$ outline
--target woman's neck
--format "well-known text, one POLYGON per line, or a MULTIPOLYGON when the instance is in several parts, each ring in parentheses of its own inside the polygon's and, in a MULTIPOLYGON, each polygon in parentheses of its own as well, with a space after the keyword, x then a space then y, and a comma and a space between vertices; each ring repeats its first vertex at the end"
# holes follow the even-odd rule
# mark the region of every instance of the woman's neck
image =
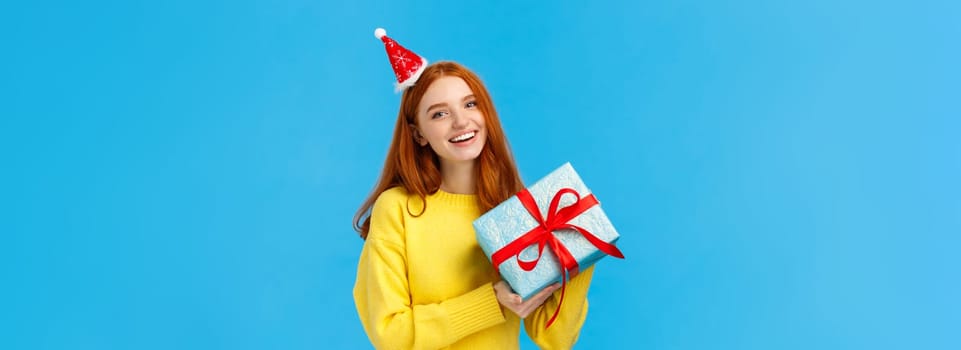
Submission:
POLYGON ((442 181, 440 189, 448 193, 461 194, 475 194, 476 190, 476 175, 474 168, 476 165, 476 161, 469 161, 452 164, 447 162, 441 162, 441 167, 442 181))

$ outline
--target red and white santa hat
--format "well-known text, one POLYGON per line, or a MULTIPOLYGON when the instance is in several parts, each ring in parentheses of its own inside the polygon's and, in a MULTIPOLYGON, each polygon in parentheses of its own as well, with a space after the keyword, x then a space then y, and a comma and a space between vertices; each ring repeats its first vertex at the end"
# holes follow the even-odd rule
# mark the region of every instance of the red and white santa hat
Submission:
POLYGON ((380 39, 385 44, 385 48, 397 79, 395 86, 395 92, 399 92, 409 87, 414 85, 425 69, 428 64, 426 59, 403 47, 391 38, 386 36, 386 30, 382 28, 377 28, 374 32, 376 38, 380 39))

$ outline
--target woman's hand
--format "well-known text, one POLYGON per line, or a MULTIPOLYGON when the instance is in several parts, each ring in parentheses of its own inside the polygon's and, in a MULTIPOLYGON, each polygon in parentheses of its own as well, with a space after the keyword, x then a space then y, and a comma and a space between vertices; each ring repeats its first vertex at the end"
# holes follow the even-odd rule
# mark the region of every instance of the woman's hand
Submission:
POLYGON ((525 318, 542 304, 555 291, 562 286, 558 282, 547 287, 524 302, 519 295, 514 293, 506 282, 502 280, 494 284, 495 294, 500 304, 509 309, 521 318, 525 318))

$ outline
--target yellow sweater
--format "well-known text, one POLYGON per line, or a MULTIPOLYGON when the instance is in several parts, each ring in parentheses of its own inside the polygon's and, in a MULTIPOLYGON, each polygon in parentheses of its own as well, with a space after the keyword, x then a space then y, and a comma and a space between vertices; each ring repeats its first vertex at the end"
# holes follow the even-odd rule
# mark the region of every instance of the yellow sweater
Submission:
MULTIPOLYGON (((519 349, 520 318, 510 310, 501 307, 495 296, 493 285, 500 279, 476 241, 472 221, 481 215, 475 195, 452 194, 441 191, 427 197, 425 202, 407 192, 401 186, 382 192, 372 208, 370 231, 361 253, 353 294, 360 319, 372 344, 379 349, 519 349), (420 216, 412 216, 419 214, 425 203, 427 208, 420 216)), ((587 313, 588 305, 586 297, 593 272, 593 266, 583 271, 568 282, 563 305, 557 320, 545 331, 544 326, 556 308, 560 289, 539 308, 524 320, 526 332, 537 345, 544 349, 569 349, 575 343, 587 313)))

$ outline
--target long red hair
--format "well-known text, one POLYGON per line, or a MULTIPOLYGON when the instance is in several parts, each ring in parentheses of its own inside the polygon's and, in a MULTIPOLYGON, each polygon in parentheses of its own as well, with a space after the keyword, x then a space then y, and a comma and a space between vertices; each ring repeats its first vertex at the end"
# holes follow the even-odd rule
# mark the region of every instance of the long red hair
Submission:
MULTIPOLYGON (((423 201, 427 195, 435 193, 440 187, 442 178, 439 168, 439 159, 431 147, 424 147, 417 144, 411 131, 410 125, 417 125, 416 110, 428 87, 437 79, 444 76, 458 77, 464 80, 475 96, 478 109, 484 114, 487 137, 485 145, 477 159, 476 174, 476 190, 479 208, 483 211, 489 210, 522 189, 523 186, 506 137, 489 94, 479 77, 467 68, 455 62, 443 61, 430 64, 414 86, 407 88, 403 94, 393 136, 380 177, 376 185, 354 216, 353 227, 365 240, 370 227, 370 210, 381 193, 393 187, 403 186, 409 194, 417 195, 423 201)), ((422 206, 419 215, 428 208, 422 206)))

